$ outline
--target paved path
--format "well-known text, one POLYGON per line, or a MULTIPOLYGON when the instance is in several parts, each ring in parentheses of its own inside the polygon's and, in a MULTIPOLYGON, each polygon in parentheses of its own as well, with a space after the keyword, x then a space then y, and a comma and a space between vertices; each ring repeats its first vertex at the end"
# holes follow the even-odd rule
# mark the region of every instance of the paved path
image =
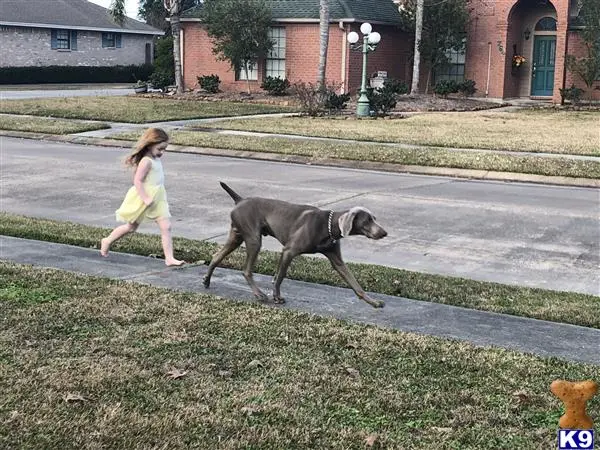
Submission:
MULTIPOLYGON (((284 280, 283 289, 287 303, 282 307, 306 312, 428 335, 467 341, 479 346, 495 346, 518 351, 600 365, 600 330, 596 329, 473 310, 451 306, 377 294, 372 295, 385 301, 387 306, 382 309, 375 309, 356 298, 352 290, 289 280, 284 280)), ((206 291, 201 284, 201 278, 206 270, 206 266, 191 266, 175 269, 165 268, 163 260, 112 252, 107 259, 100 257, 98 251, 79 247, 0 236, 0 259, 94 275, 128 280, 172 289, 215 294, 220 296, 253 302, 252 295, 241 273, 233 270, 218 268, 214 274, 210 290, 206 291)), ((255 275, 257 283, 263 287, 270 286, 271 277, 255 275)))
MULTIPOLYGON (((385 265, 411 270, 488 281, 600 295, 600 190, 512 183, 469 181, 450 178, 387 173, 360 170, 309 166, 230 158, 171 153, 165 156, 167 188, 174 218, 174 235, 225 242, 232 202, 217 182, 223 179, 244 196, 261 195, 338 210, 360 204, 372 210, 390 235, 376 242, 359 237, 346 238, 342 249, 346 260, 385 265)), ((115 226, 114 214, 131 182, 131 175, 120 163, 128 149, 67 144, 3 138, 0 159, 2 168, 0 210, 15 213, 108 227, 115 226)), ((278 251, 281 247, 273 238, 265 238, 264 248, 278 251)), ((148 224, 140 231, 157 233, 156 226, 148 224)))

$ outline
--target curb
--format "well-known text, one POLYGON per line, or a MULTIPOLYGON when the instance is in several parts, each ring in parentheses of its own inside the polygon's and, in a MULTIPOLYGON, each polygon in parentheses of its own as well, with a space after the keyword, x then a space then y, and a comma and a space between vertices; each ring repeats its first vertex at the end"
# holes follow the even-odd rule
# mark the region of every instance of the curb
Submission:
MULTIPOLYGON (((174 152, 237 158, 291 163, 379 171, 397 173, 405 173, 423 175, 431 175, 490 181, 521 182, 551 185, 591 188, 600 188, 600 179, 577 178, 561 176, 551 176, 506 172, 411 165, 406 165, 367 161, 360 161, 329 158, 312 158, 296 155, 285 155, 274 153, 186 146, 170 144, 168 150, 174 152)), ((128 141, 81 136, 46 134, 42 133, 0 130, 0 136, 17 138, 100 146, 130 148, 133 141, 128 141)))

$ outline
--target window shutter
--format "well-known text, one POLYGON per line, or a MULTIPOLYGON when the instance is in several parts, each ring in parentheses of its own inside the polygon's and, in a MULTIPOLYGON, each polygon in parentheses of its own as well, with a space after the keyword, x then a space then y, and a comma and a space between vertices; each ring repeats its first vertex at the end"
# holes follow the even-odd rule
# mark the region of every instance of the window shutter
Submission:
POLYGON ((73 30, 72 32, 71 30, 71 50, 76 51, 77 51, 77 31, 73 30))
POLYGON ((57 44, 57 31, 53 29, 52 31, 51 29, 51 49, 57 49, 58 45, 57 44))
POLYGON ((122 37, 121 33, 116 33, 115 36, 115 44, 116 48, 121 48, 122 46, 122 37))

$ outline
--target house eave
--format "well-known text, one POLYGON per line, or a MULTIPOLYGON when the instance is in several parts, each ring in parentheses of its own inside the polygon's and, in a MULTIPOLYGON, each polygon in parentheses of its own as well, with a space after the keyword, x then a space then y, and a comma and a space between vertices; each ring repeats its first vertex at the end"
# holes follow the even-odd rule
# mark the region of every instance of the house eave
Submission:
MULTIPOLYGON (((321 21, 317 18, 275 18, 272 22, 281 23, 313 23, 317 24, 321 21)), ((359 22, 362 23, 366 21, 362 21, 354 18, 342 18, 340 19, 331 19, 329 22, 333 24, 338 23, 355 23, 359 22)), ((367 21, 370 23, 374 25, 391 26, 401 26, 398 24, 394 24, 386 22, 380 21, 367 21)), ((203 21, 199 18, 181 18, 179 22, 195 22, 199 23, 203 21)))
POLYGON ((113 33, 133 34, 150 35, 161 36, 165 33, 161 31, 151 31, 133 30, 118 28, 88 27, 63 25, 47 24, 33 23, 0 21, 0 26, 28 27, 27 28, 57 29, 64 29, 82 31, 115 32, 113 33))

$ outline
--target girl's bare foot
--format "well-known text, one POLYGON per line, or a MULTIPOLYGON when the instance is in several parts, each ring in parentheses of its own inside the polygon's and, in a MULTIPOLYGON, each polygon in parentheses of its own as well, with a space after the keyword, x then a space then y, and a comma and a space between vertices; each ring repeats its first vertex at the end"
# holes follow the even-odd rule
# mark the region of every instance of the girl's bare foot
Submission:
POLYGON ((186 262, 182 260, 172 259, 168 259, 170 260, 165 260, 165 264, 168 266, 181 266, 185 264, 186 262))
POLYGON ((108 256, 110 245, 105 237, 102 239, 101 240, 101 247, 100 252, 101 256, 106 257, 108 256))

